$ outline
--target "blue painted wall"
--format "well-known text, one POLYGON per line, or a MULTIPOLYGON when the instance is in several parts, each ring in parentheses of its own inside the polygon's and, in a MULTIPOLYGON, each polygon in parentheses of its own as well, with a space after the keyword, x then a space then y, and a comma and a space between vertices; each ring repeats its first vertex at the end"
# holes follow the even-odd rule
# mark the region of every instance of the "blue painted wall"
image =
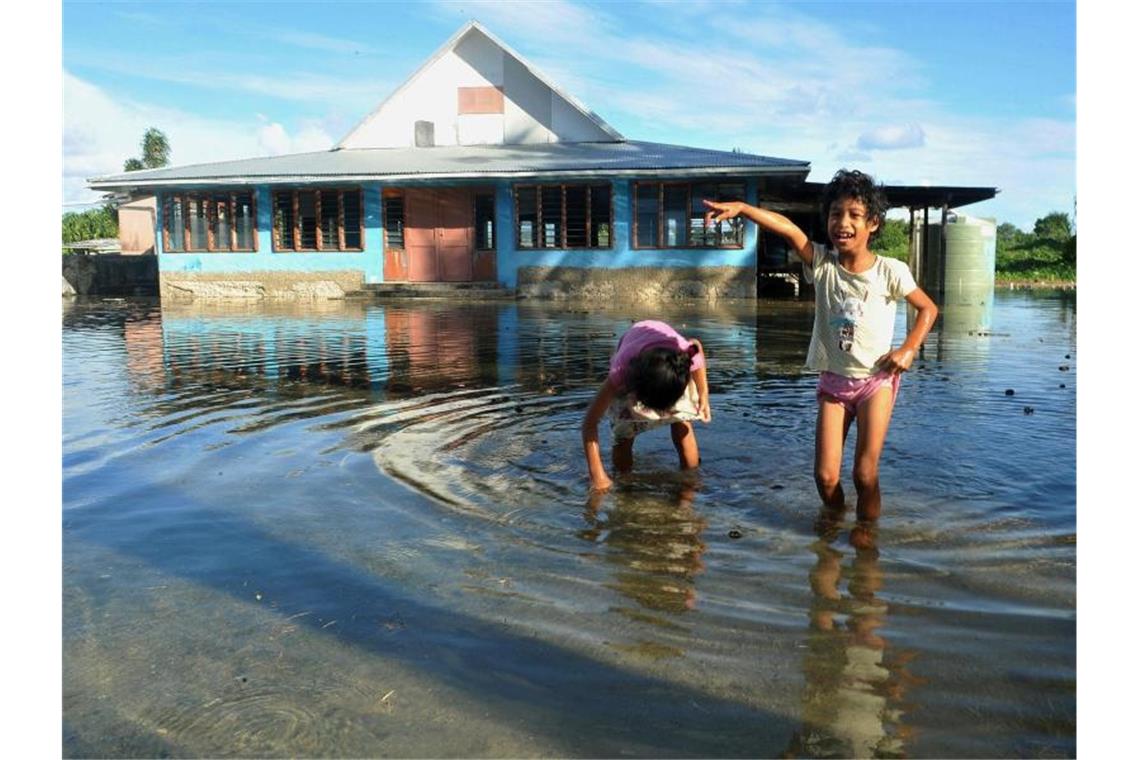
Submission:
MULTIPOLYGON (((513 181, 502 180, 495 183, 496 203, 497 270, 500 283, 509 288, 517 287, 519 267, 527 266, 551 266, 597 268, 723 266, 756 267, 756 225, 746 224, 743 249, 634 249, 631 244, 633 180, 613 181, 614 232, 613 247, 608 249, 518 249, 515 240, 513 181)), ((236 275, 261 271, 311 272, 344 270, 361 272, 366 283, 383 283, 382 183, 364 184, 365 231, 363 252, 274 252, 272 248, 272 210, 271 187, 264 185, 257 187, 258 251, 249 253, 171 253, 163 250, 161 228, 156 231, 159 267, 162 273, 230 273, 236 275)), ((755 204, 757 197, 757 181, 751 178, 746 185, 747 200, 755 204)), ((450 186, 455 182, 437 182, 436 186, 450 186)), ((160 193, 158 206, 161 210, 163 197, 160 193)))
MULTIPOLYGON (((272 245, 272 200, 270 186, 256 187, 258 251, 254 252, 221 253, 167 252, 162 248, 162 227, 156 229, 159 268, 161 273, 229 273, 236 274, 264 271, 283 272, 356 271, 363 272, 366 282, 382 281, 382 234, 379 184, 364 185, 365 225, 365 250, 361 252, 274 252, 272 245)), ((162 209, 163 197, 160 193, 158 208, 162 209)))
MULTIPOLYGON (((498 254, 499 280, 507 287, 516 287, 518 268, 526 266, 553 266, 598 268, 724 266, 755 267, 757 232, 755 225, 746 223, 743 249, 633 249, 632 244, 632 180, 617 180, 612 183, 614 218, 614 232, 613 247, 608 249, 518 249, 513 228, 514 214, 512 183, 501 183, 498 188, 496 226, 499 231, 498 254)), ((747 201, 756 203, 758 182, 749 180, 746 185, 747 201)))

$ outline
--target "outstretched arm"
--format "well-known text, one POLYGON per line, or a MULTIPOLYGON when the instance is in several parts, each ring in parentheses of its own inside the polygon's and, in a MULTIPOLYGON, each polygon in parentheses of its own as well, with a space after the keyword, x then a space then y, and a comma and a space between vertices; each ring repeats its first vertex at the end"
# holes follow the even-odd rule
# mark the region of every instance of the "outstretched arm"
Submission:
POLYGON ((939 313, 937 306, 921 288, 915 288, 906 298, 907 302, 917 310, 915 322, 901 346, 880 357, 877 363, 880 368, 895 375, 909 369, 939 313))
POLYGON ((592 488, 598 491, 604 491, 612 486, 612 481, 606 472, 603 464, 598 437, 598 425, 601 419, 617 395, 617 390, 608 377, 598 391, 586 414, 581 430, 582 440, 592 488))
POLYGON ((702 200, 708 210, 705 215, 705 224, 707 225, 741 216, 746 217, 765 230, 783 236, 803 261, 809 265, 813 264, 813 249, 810 239, 796 224, 781 214, 747 204, 740 201, 718 202, 702 200))
POLYGON ((711 407, 709 401, 709 395, 707 377, 707 368, 708 358, 700 341, 694 338, 688 338, 689 341, 697 346, 700 354, 704 357, 705 365, 706 366, 692 371, 692 377, 697 387, 699 399, 698 415, 701 421, 708 422, 711 420, 711 407))

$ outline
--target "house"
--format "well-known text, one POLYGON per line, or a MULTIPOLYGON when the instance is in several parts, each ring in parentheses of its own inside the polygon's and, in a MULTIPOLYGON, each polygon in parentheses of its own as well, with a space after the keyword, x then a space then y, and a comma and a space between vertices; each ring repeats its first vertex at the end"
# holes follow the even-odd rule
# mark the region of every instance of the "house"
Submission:
POLYGON ((701 199, 770 199, 800 194, 811 165, 806 161, 630 140, 545 77, 477 22, 467 23, 395 91, 330 150, 130 172, 88 180, 93 189, 157 198, 156 240, 162 297, 203 296, 274 297, 331 297, 398 284, 481 283, 532 297, 570 295, 605 298, 756 297, 759 242, 755 227, 736 220, 705 229, 701 199))

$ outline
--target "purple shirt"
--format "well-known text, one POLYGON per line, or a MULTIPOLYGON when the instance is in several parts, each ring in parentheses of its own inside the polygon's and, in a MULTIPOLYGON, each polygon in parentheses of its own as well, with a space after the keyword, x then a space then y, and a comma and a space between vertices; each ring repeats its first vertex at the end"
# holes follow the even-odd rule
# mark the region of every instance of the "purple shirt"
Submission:
MULTIPOLYGON (((619 389, 625 389, 625 373, 631 361, 643 351, 650 348, 662 347, 685 351, 689 349, 691 343, 664 322, 648 320, 635 323, 622 337, 610 363, 609 378, 614 386, 619 389)), ((701 352, 692 357, 690 372, 706 368, 705 355, 701 352)))

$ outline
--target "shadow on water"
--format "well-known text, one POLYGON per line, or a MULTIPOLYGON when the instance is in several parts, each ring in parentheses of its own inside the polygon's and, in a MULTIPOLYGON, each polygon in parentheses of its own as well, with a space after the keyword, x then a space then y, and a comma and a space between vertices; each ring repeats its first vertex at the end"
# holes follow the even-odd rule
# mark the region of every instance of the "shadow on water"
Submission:
POLYGON ((168 575, 250 602, 250 580, 260 579, 259 603, 272 608, 278 617, 411 666, 427 678, 468 694, 471 699, 557 744, 561 753, 586 756, 648 755, 655 756, 764 756, 785 741, 791 729, 790 720, 588 659, 498 625, 430 605, 401 593, 395 586, 304 546, 279 540, 230 514, 198 506, 181 494, 152 490, 131 494, 126 501, 142 504, 157 502, 179 511, 184 528, 176 538, 170 537, 164 518, 137 510, 126 523, 117 520, 113 530, 104 527, 108 515, 102 510, 81 510, 67 516, 65 541, 96 542, 125 556, 141 560, 168 575), (401 635, 387 635, 384 623, 399 619, 401 635), (338 621, 334 630, 323 627, 330 620, 338 621))

